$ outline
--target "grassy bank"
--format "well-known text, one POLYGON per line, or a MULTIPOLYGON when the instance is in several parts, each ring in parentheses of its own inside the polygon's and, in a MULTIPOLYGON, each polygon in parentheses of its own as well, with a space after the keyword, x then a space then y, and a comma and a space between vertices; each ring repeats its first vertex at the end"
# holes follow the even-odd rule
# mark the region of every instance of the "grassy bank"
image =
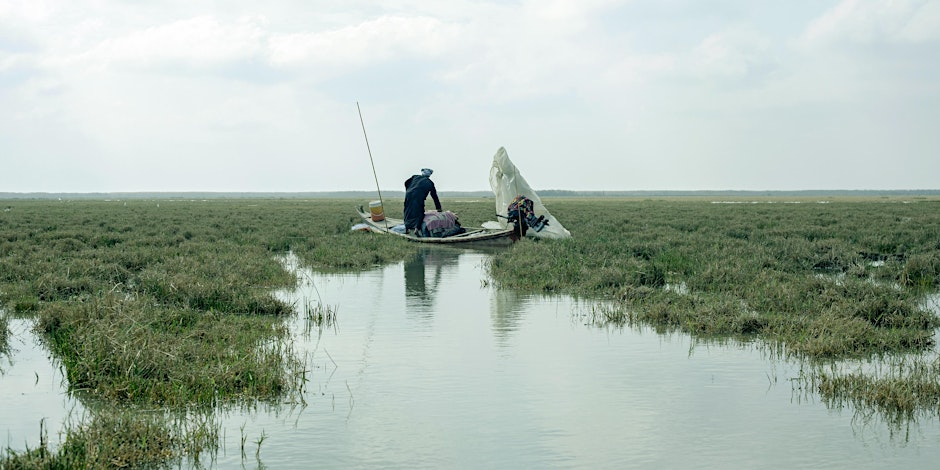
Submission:
POLYGON ((362 268, 390 260, 384 254, 397 252, 359 243, 364 239, 349 237, 350 218, 336 215, 350 212, 351 202, 314 205, 302 202, 244 201, 10 201, 0 213, 0 306, 10 314, 34 318, 40 336, 64 368, 70 389, 84 399, 90 416, 64 430, 65 441, 57 451, 43 448, 5 456, 0 467, 9 468, 82 467, 111 467, 113 462, 170 461, 194 453, 193 447, 179 444, 193 441, 193 429, 167 424, 162 414, 138 413, 138 409, 176 410, 206 408, 229 402, 277 401, 302 389, 302 361, 293 352, 284 318, 295 309, 271 296, 272 289, 293 285, 295 279, 275 258, 293 246, 306 255, 312 265, 323 268, 362 268), (123 444, 128 437, 156 445, 151 452, 125 454, 133 447, 123 444))
MULTIPOLYGON (((302 361, 294 355, 283 319, 296 308, 276 300, 270 292, 296 282, 276 259, 290 249, 307 265, 318 270, 361 270, 412 257, 420 246, 399 239, 349 231, 357 221, 352 207, 365 202, 338 199, 298 200, 237 199, 198 201, 0 201, 0 306, 10 314, 32 316, 42 338, 64 367, 71 388, 85 399, 90 416, 64 430, 65 442, 57 449, 41 448, 2 457, 3 468, 108 467, 106 462, 165 463, 212 448, 211 424, 194 429, 167 418, 178 411, 242 401, 276 401, 301 390, 302 361), (128 435, 155 445, 154 450, 134 455, 123 443, 128 435), (139 413, 139 409, 161 410, 165 413, 139 413)), ((700 337, 759 340, 794 356, 818 362, 920 352, 931 346, 939 320, 919 303, 920 296, 940 284, 940 202, 926 198, 906 203, 896 199, 809 201, 793 204, 764 200, 756 204, 714 204, 706 200, 572 199, 549 199, 549 207, 573 234, 572 239, 556 241, 524 240, 491 259, 489 269, 494 281, 502 287, 613 301, 592 320, 601 325, 649 324, 664 331, 681 330, 700 337)), ((810 384, 832 402, 862 403, 892 385, 891 401, 873 402, 920 411, 938 399, 937 368, 926 365, 911 374, 879 376, 815 373, 810 384), (903 398, 906 384, 917 399, 903 398)), ((494 218, 491 200, 450 200, 442 202, 469 226, 494 218)), ((386 201, 388 214, 400 215, 400 201, 386 201)), ((0 351, 8 328, 0 322, 0 351)))
POLYGON ((604 312, 599 320, 612 323, 643 322, 704 336, 756 337, 782 345, 789 352, 816 358, 837 358, 865 356, 882 352, 920 350, 932 345, 933 331, 940 323, 935 315, 923 309, 918 298, 940 284, 940 202, 902 203, 896 200, 786 204, 775 201, 741 204, 716 204, 703 201, 557 200, 551 205, 574 235, 571 239, 549 243, 526 240, 504 256, 493 258, 490 272, 501 286, 620 300, 617 307, 604 312))
POLYGON ((880 198, 864 200, 849 199, 785 201, 767 199, 719 204, 701 200, 552 200, 550 208, 572 232, 574 238, 553 243, 525 240, 503 256, 493 258, 489 271, 500 286, 615 300, 610 306, 598 310, 590 320, 600 326, 648 324, 662 331, 682 331, 700 338, 760 341, 774 351, 806 362, 805 374, 798 382, 835 408, 850 404, 864 416, 878 415, 897 428, 918 417, 940 418, 940 360, 934 348, 934 335, 940 321, 922 302, 924 295, 940 288, 940 201, 930 198, 913 199, 880 198))

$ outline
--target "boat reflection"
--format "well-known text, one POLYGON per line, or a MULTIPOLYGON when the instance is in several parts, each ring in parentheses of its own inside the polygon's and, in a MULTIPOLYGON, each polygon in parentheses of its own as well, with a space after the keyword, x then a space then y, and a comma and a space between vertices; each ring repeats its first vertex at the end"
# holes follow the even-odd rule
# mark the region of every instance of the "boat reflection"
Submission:
POLYGON ((435 301, 442 279, 448 272, 453 273, 457 272, 458 261, 461 251, 448 249, 423 249, 413 259, 404 263, 406 308, 409 313, 418 315, 425 318, 431 318, 435 310, 435 301))
MULTIPOLYGON (((437 312, 447 312, 448 308, 442 308, 438 299, 442 295, 452 295, 454 302, 460 302, 462 296, 476 297, 476 293, 455 292, 443 294, 439 291, 443 281, 450 277, 460 277, 460 257, 466 255, 479 256, 479 252, 465 249, 453 249, 436 247, 422 250, 412 259, 404 263, 406 309, 409 317, 424 322, 429 322, 437 312)), ((512 333, 518 329, 531 296, 510 290, 492 289, 490 298, 489 313, 493 335, 497 345, 506 346, 512 333)), ((463 288, 476 290, 481 287, 471 283, 460 283, 463 288)), ((487 252, 488 256, 498 256, 498 252, 487 252)))
POLYGON ((528 296, 513 291, 505 290, 494 290, 491 297, 491 303, 490 314, 492 326, 492 330, 496 344, 501 348, 505 348, 511 345, 510 341, 512 334, 518 330, 525 311, 525 307, 528 300, 528 296))

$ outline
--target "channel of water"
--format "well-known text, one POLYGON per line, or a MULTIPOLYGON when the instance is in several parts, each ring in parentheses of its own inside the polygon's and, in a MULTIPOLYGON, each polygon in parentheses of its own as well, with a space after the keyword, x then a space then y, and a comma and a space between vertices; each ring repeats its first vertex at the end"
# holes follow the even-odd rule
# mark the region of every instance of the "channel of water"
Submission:
MULTIPOLYGON (((911 424, 901 437, 878 420, 860 420, 851 408, 828 409, 815 394, 799 388, 800 364, 771 356, 757 344, 701 343, 683 334, 659 334, 646 327, 600 328, 585 323, 594 303, 566 297, 529 295, 496 288, 486 282, 484 265, 490 254, 464 250, 428 249, 414 260, 355 274, 323 274, 292 266, 301 273, 299 286, 276 294, 298 305, 324 305, 336 311, 335 324, 316 327, 300 313, 292 321, 296 352, 307 361, 308 381, 301 402, 217 411, 222 431, 222 451, 200 464, 216 468, 240 468, 262 464, 267 468, 356 467, 407 468, 718 468, 933 468, 940 459, 940 424, 936 419, 911 424)), ((13 449, 37 445, 41 418, 52 435, 79 405, 64 392, 60 371, 33 340, 20 340, 0 380, 1 421, 13 449)), ((14 323, 14 337, 30 337, 25 323, 14 323)))

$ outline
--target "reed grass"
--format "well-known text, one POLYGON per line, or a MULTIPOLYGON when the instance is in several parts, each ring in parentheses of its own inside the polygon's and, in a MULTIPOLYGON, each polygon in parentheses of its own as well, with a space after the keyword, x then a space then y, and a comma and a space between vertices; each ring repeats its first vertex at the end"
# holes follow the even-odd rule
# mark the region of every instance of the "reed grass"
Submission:
POLYGON ((11 351, 9 340, 11 335, 9 327, 9 319, 6 313, 0 307, 0 377, 5 371, 4 362, 9 358, 11 351))
POLYGON ((39 334, 63 366, 71 391, 96 403, 86 420, 66 425, 63 443, 58 449, 37 449, 19 453, 8 451, 0 462, 2 468, 97 468, 146 465, 183 455, 191 459, 218 438, 209 423, 199 428, 169 424, 157 414, 138 424, 138 412, 110 415, 105 410, 148 408, 171 410, 241 401, 275 401, 300 391, 301 361, 293 351, 284 317, 294 309, 271 295, 275 288, 294 285, 294 275, 281 268, 274 255, 291 246, 291 241, 329 238, 337 234, 316 231, 309 237, 300 227, 333 215, 320 213, 302 220, 283 219, 305 206, 298 205, 279 212, 268 211, 273 205, 239 201, 128 201, 86 201, 82 202, 16 201, 0 218, 0 304, 19 315, 34 316, 39 334), (123 433, 152 444, 156 450, 135 452, 123 442, 123 433), (89 437, 99 444, 89 451, 89 437))
POLYGON ((51 305, 40 311, 38 326, 53 351, 65 367, 70 389, 78 391, 91 392, 98 397, 111 400, 173 406, 210 403, 219 396, 229 399, 274 399, 291 386, 283 377, 285 371, 300 367, 292 353, 285 325, 277 319, 259 315, 234 315, 215 310, 201 311, 190 308, 168 308, 140 298, 123 299, 110 294, 84 301, 79 307, 51 305))
POLYGON ((800 379, 803 387, 817 391, 829 407, 839 409, 851 406, 859 417, 866 421, 877 419, 886 422, 892 431, 899 431, 908 428, 911 423, 920 419, 935 420, 940 410, 940 356, 933 354, 921 356, 892 356, 877 362, 870 361, 849 365, 837 363, 811 365, 812 373, 804 374, 800 379))
POLYGON ((83 421, 66 428, 63 444, 57 449, 48 448, 47 439, 42 439, 40 447, 17 453, 10 451, 0 459, 3 469, 43 469, 56 468, 69 469, 73 468, 104 469, 136 467, 164 467, 180 457, 180 443, 166 421, 161 417, 146 413, 115 412, 103 410, 83 421))
POLYGON ((891 201, 832 201, 828 203, 781 204, 769 199, 760 204, 711 204, 706 201, 676 200, 593 200, 559 199, 550 206, 574 235, 571 239, 552 242, 524 239, 505 255, 493 258, 488 269, 499 286, 620 300, 622 308, 604 314, 613 322, 638 321, 704 336, 726 335, 756 338, 783 345, 790 353, 818 358, 863 356, 889 351, 923 350, 933 344, 932 334, 940 320, 917 302, 925 290, 940 287, 940 203, 928 201, 909 204, 891 201), (684 286, 685 293, 664 289, 667 284, 684 286), (872 260, 888 260, 876 265, 872 260))
POLYGON ((685 332, 700 340, 759 342, 770 351, 815 365, 855 360, 896 361, 905 373, 874 375, 866 371, 835 375, 817 366, 808 366, 807 384, 833 408, 851 404, 861 416, 877 414, 896 427, 908 420, 940 418, 940 371, 931 356, 940 319, 920 302, 924 294, 940 288, 940 201, 856 200, 803 201, 799 204, 783 204, 770 198, 747 204, 715 204, 699 200, 616 200, 558 199, 550 202, 550 209, 571 230, 573 238, 561 241, 523 240, 502 256, 492 258, 488 269, 497 286, 598 298, 613 301, 593 311, 588 322, 599 326, 650 325, 659 332, 685 332))
POLYGON ((172 414, 163 413, 149 409, 130 407, 120 409, 104 408, 70 421, 63 430, 63 444, 55 449, 50 448, 47 428, 41 427, 40 446, 17 453, 9 450, 0 458, 0 467, 7 469, 58 469, 169 468, 180 465, 185 459, 199 465, 201 456, 218 452, 220 439, 218 425, 211 412, 201 411, 172 414))
MULTIPOLYGON (((2 468, 94 468, 105 461, 142 467, 183 457, 192 459, 215 446, 211 420, 195 430, 166 418, 176 410, 248 400, 277 400, 302 388, 302 362, 291 349, 284 320, 294 309, 273 297, 272 291, 296 284, 292 273, 285 271, 277 258, 291 250, 305 266, 320 270, 358 270, 412 258, 422 246, 392 237, 349 231, 359 219, 352 209, 363 202, 338 199, 298 200, 239 199, 196 201, 10 201, 0 217, 0 306, 9 313, 34 318, 43 339, 64 367, 71 389, 90 402, 100 402, 85 420, 67 427, 59 449, 8 451, 0 461, 2 468), (138 413, 140 407, 167 411, 162 418, 138 413), (122 435, 147 444, 135 450, 122 435)), ((807 201, 793 205, 765 199, 759 204, 713 204, 704 200, 662 199, 547 199, 551 212, 572 232, 573 239, 550 241, 526 239, 493 256, 487 267, 494 284, 506 288, 565 294, 603 301, 608 307, 595 310, 595 325, 645 324, 662 331, 683 331, 699 338, 727 338, 762 342, 775 349, 813 362, 917 354, 933 345, 932 336, 940 321, 917 302, 923 294, 940 286, 940 203, 929 198, 906 203, 895 199, 807 201)), ((894 409, 929 408, 940 393, 930 385, 939 372, 925 365, 920 374, 889 377, 813 374, 813 386, 825 397, 894 409)), ((494 218, 493 200, 444 200, 468 227, 494 218)), ((307 306, 308 321, 335 325, 335 309, 307 306)), ((399 216, 401 200, 388 200, 384 207, 389 216, 399 216)))
POLYGON ((336 321, 336 308, 319 302, 315 306, 310 302, 306 302, 302 314, 306 321, 319 328, 325 327, 329 328, 334 326, 336 321))

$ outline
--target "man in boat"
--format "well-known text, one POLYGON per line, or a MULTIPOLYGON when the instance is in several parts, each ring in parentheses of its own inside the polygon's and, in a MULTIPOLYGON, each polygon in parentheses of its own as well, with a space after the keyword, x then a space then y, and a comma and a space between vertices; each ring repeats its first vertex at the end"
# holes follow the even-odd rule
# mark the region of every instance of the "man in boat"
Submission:
POLYGON ((405 188, 404 211, 404 218, 406 233, 417 235, 421 230, 421 226, 424 216, 424 204, 427 197, 430 194, 434 202, 436 210, 440 212, 442 209, 434 184, 430 177, 434 170, 427 168, 422 168, 420 174, 414 175, 408 178, 404 183, 405 188))

